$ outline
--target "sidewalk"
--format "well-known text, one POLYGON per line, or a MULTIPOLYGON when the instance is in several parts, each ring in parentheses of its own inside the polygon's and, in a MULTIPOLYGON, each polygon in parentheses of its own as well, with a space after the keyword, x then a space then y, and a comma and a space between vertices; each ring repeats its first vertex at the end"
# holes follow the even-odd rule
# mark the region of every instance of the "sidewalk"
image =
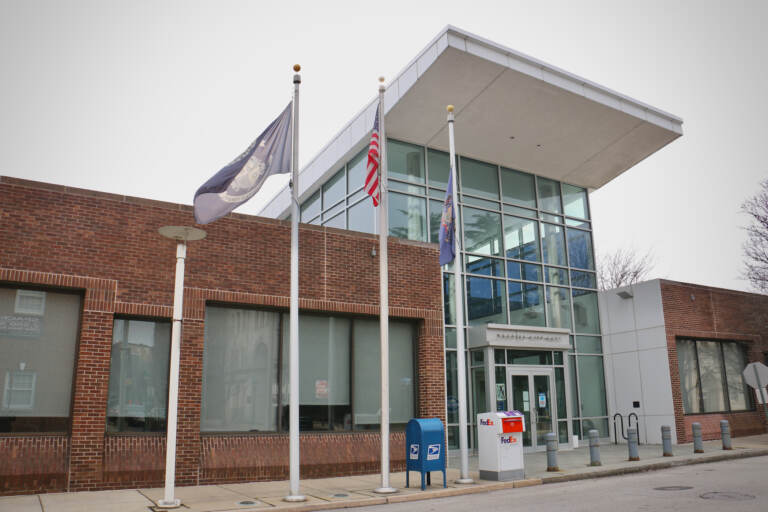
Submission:
MULTIPOLYGON (((451 457, 448 472, 448 488, 442 489, 442 477, 433 472, 432 485, 425 491, 420 490, 420 475, 416 472, 411 472, 411 487, 405 489, 405 472, 391 474, 390 484, 398 489, 397 493, 385 496, 377 495, 372 491, 380 485, 380 474, 308 480, 301 480, 301 492, 307 496, 307 501, 300 504, 283 502, 282 498, 288 493, 288 481, 213 485, 176 488, 176 496, 182 500, 183 507, 177 510, 188 512, 263 511, 274 510, 278 512, 322 510, 408 501, 483 492, 502 489, 652 470, 682 465, 764 455, 768 455, 768 435, 734 438, 732 451, 723 451, 719 440, 705 442, 705 453, 694 455, 691 444, 673 446, 675 457, 662 457, 661 445, 640 445, 639 450, 640 462, 627 462, 627 445, 601 445, 602 467, 590 467, 588 447, 558 452, 558 462, 561 472, 546 472, 546 454, 542 452, 527 454, 525 458, 526 479, 513 482, 494 482, 477 480, 477 457, 470 458, 470 474, 477 483, 469 485, 458 485, 453 482, 459 476, 458 457, 451 457)), ((149 512, 163 495, 163 488, 47 494, 21 496, 0 497, 0 512, 149 512)))

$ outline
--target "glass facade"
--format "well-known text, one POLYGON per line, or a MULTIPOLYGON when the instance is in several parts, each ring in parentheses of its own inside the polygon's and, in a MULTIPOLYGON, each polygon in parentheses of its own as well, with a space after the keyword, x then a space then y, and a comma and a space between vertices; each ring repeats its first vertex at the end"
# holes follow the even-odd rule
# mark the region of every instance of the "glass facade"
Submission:
MULTIPOLYGON (((467 326, 495 323, 535 327, 563 328, 571 332, 572 348, 567 358, 559 353, 557 393, 566 394, 566 379, 570 393, 570 415, 559 414, 558 432, 564 437, 569 428, 575 435, 594 427, 607 436, 608 427, 593 244, 587 191, 583 188, 458 155, 457 160, 459 201, 457 211, 458 240, 461 250, 463 304, 467 326)), ((442 205, 449 174, 448 153, 389 138, 387 142, 390 235, 417 241, 437 242, 442 205)), ((344 227, 369 232, 376 232, 373 208, 361 189, 364 172, 361 152, 334 175, 323 188, 302 204, 302 222, 325 223, 344 209, 352 214, 351 204, 359 204, 360 214, 350 215, 344 227), (346 201, 338 194, 328 201, 318 195, 337 186, 341 172, 346 172, 346 201)), ((453 299, 453 264, 443 268, 444 303, 446 334, 447 393, 449 439, 453 446, 458 433, 455 390, 455 306, 453 299)), ((470 413, 478 406, 477 400, 488 401, 486 389, 475 389, 489 377, 468 364, 470 413)), ((558 408, 565 407, 566 399, 558 401, 558 408)))

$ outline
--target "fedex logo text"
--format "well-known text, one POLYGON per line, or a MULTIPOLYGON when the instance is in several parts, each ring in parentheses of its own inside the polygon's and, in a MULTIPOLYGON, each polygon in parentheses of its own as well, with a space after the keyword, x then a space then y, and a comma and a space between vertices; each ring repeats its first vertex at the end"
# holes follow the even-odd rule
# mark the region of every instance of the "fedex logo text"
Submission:
POLYGON ((500 437, 500 442, 502 445, 507 444, 515 444, 517 443, 517 439, 512 436, 508 436, 510 437, 500 437))
POLYGON ((480 422, 481 425, 486 426, 493 426, 494 424, 493 420, 487 419, 481 419, 480 422))

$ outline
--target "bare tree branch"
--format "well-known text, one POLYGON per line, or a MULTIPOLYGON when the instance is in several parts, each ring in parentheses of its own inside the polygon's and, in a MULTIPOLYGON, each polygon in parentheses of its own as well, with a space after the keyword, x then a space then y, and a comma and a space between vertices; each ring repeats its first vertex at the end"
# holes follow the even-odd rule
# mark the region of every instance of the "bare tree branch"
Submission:
POLYGON ((644 280, 653 269, 655 263, 653 254, 649 251, 642 254, 634 250, 626 249, 619 249, 612 253, 605 253, 598 257, 597 266, 598 284, 601 291, 630 285, 644 280))
POLYGON ((747 239, 743 246, 745 259, 743 275, 757 291, 768 294, 768 178, 760 183, 760 189, 755 196, 744 202, 741 207, 742 211, 750 216, 750 224, 746 227, 747 239))

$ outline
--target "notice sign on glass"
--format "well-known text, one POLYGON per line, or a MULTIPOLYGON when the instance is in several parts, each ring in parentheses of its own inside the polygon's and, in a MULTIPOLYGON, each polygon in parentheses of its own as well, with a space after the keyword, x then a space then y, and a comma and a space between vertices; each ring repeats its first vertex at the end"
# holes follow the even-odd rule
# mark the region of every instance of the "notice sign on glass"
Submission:
POLYGON ((315 397, 318 399, 328 399, 328 380, 315 380, 315 397))
POLYGON ((35 316, 11 315, 0 315, 0 335, 23 337, 39 337, 41 333, 42 323, 42 318, 35 316))

